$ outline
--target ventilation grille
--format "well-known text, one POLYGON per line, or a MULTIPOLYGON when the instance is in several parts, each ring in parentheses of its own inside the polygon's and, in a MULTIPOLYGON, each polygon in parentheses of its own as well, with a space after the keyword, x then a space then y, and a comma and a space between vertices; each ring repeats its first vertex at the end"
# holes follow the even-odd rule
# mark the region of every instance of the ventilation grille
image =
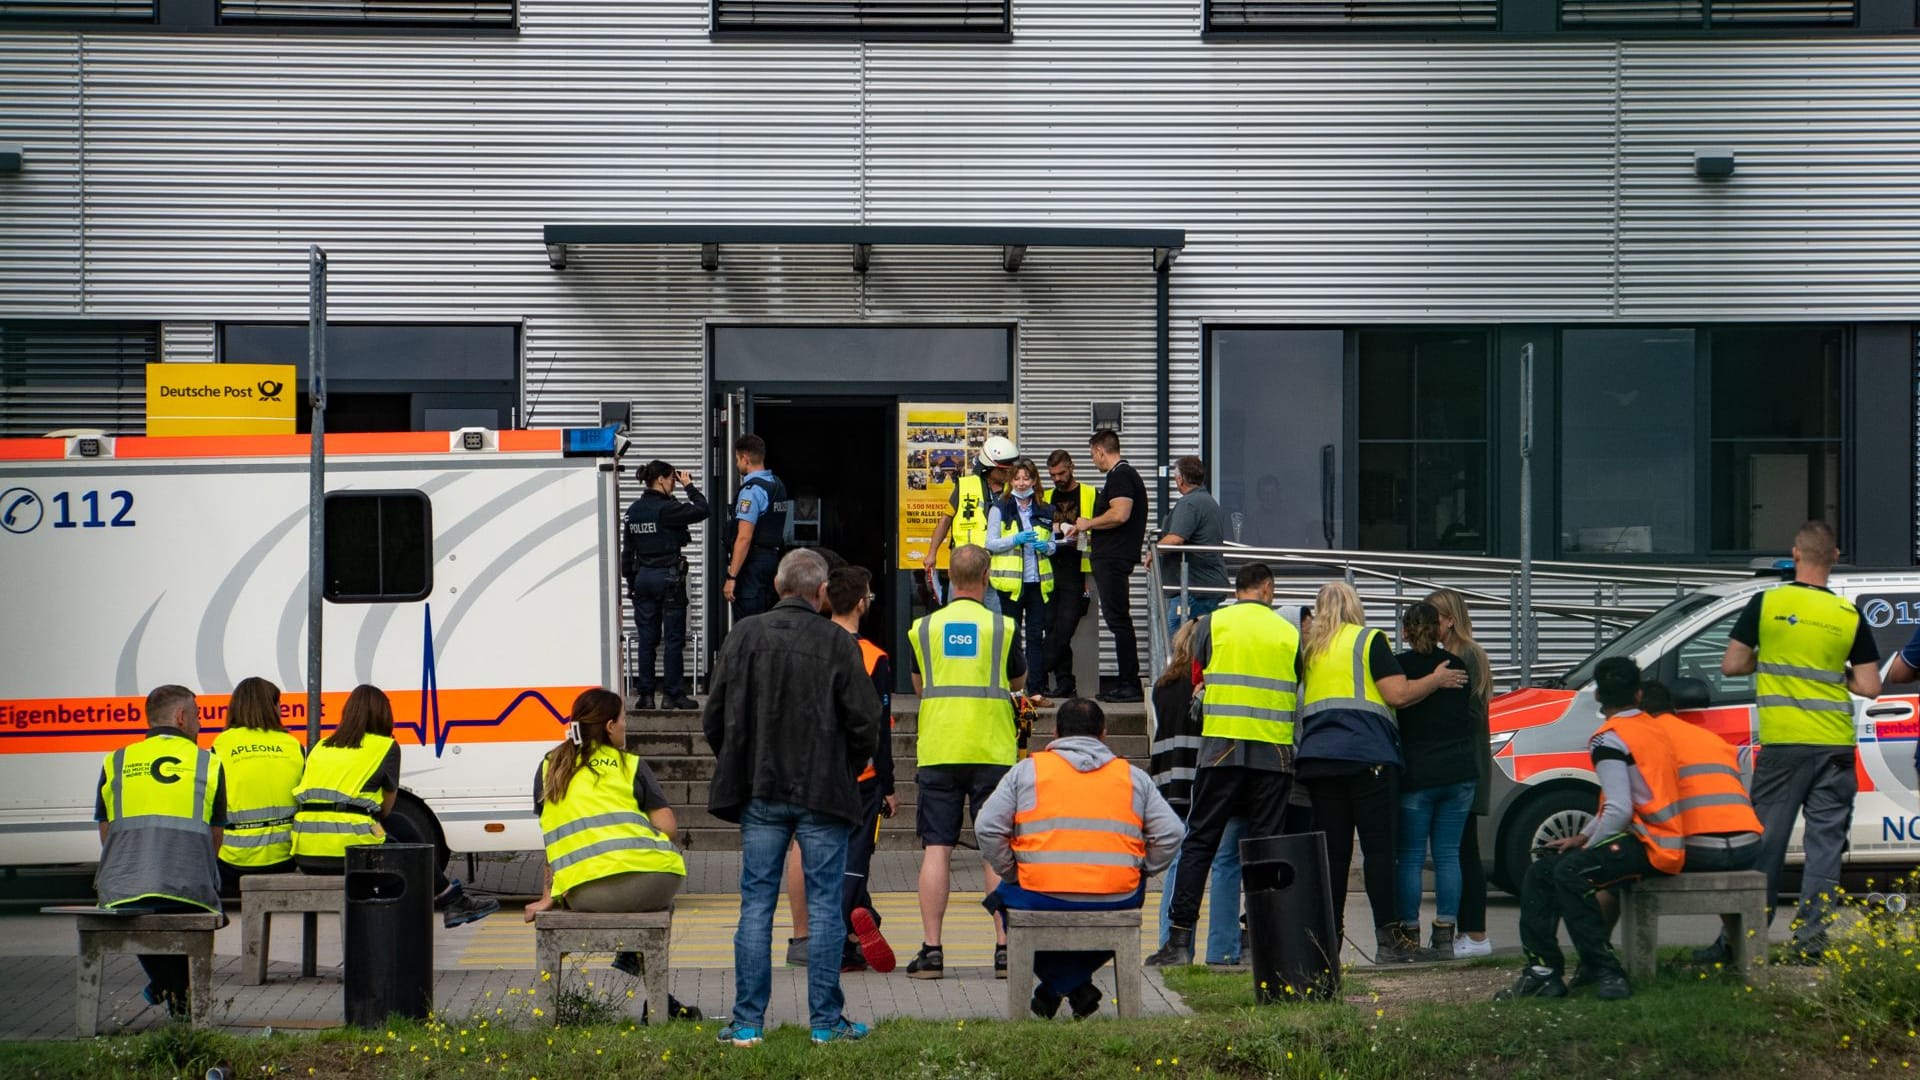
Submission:
POLYGON ((1208 5, 1208 29, 1212 31, 1299 31, 1333 29, 1454 29, 1497 30, 1499 0, 1212 0, 1208 5))
POLYGON ((1008 0, 715 0, 713 8, 714 31, 865 33, 1003 34, 1010 32, 1010 6, 1008 0))
POLYGON ((159 328, 155 325, 96 324, 39 322, 0 322, 0 437, 35 437, 64 428, 98 428, 115 435, 142 435, 145 430, 145 365, 159 361, 159 328))
POLYGON ((73 21, 152 22, 155 16, 155 0, 0 0, 0 21, 37 19, 73 21))
POLYGON ((515 0, 220 0, 220 22, 231 24, 321 24, 417 26, 463 26, 511 28, 515 23, 515 0))
POLYGON ((1858 0, 1562 0, 1561 23, 1566 28, 1622 29, 1705 29, 1747 27, 1850 26, 1855 25, 1858 0))

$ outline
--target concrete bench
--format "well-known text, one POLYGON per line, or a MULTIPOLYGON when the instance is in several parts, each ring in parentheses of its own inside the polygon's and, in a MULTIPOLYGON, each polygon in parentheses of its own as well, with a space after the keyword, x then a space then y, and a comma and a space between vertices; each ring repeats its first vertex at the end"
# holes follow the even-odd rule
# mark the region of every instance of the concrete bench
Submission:
POLYGON ((303 940, 301 976, 312 977, 316 974, 317 914, 327 913, 340 917, 344 911, 344 876, 294 874, 249 874, 241 877, 242 983, 249 986, 264 984, 269 960, 271 921, 274 914, 299 913, 303 915, 303 940))
POLYGON ((538 913, 535 920, 537 965, 541 974, 545 1010, 558 1022, 557 996, 564 969, 564 959, 568 954, 634 952, 639 955, 648 1007, 646 1013, 648 1024, 662 1024, 673 1013, 668 1003, 671 911, 635 913, 592 913, 555 910, 538 913))
POLYGON ((1765 874, 1755 871, 1653 875, 1619 891, 1621 944, 1628 975, 1635 982, 1650 980, 1655 974, 1659 918, 1664 915, 1730 915, 1727 933, 1733 966, 1744 973, 1751 962, 1764 962, 1768 939, 1765 874))
POLYGON ((225 924, 224 914, 208 913, 126 915, 106 913, 82 913, 50 907, 44 911, 75 914, 80 952, 76 996, 78 1033, 84 1038, 98 1034, 102 973, 107 955, 116 953, 185 955, 188 959, 190 1020, 195 1028, 211 1024, 212 964, 215 931, 225 924))
POLYGON ((1140 942, 1141 910, 1101 911, 1033 911, 1008 908, 1004 913, 1008 939, 1008 1019, 1018 1020, 1030 1015, 1028 1005, 1035 986, 1034 964, 1036 951, 1097 951, 1113 953, 1118 1014, 1125 1019, 1140 1015, 1142 1007, 1140 942))

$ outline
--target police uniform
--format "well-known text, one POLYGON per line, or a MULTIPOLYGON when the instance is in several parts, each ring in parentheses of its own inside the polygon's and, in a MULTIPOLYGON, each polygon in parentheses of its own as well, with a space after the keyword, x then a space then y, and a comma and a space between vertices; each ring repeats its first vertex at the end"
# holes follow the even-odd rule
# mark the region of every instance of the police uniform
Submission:
POLYGON ((681 551, 691 542, 690 525, 706 520, 710 511, 707 501, 695 485, 686 484, 686 502, 651 488, 630 505, 626 513, 622 565, 634 606, 638 660, 637 692, 647 698, 655 692, 655 658, 663 643, 665 649, 663 693, 668 702, 685 697, 685 653, 688 598, 686 582, 687 563, 681 551))
POLYGON ((1878 652, 1869 630, 1852 603, 1822 587, 1796 582, 1771 588, 1755 597, 1737 620, 1729 638, 1755 649, 1759 752, 1753 777, 1752 803, 1765 829, 1757 868, 1767 873, 1769 912, 1777 902, 1778 883, 1795 817, 1804 815, 1803 843, 1805 852, 1795 943, 1806 952, 1822 948, 1829 903, 1820 898, 1836 889, 1857 789, 1855 712, 1845 679, 1850 665, 1877 665, 1878 652))
POLYGON ((228 785, 228 806, 222 844, 218 853, 223 892, 230 897, 238 893, 239 877, 251 873, 283 873, 292 871, 292 821, 295 810, 292 792, 298 786, 304 767, 304 747, 300 740, 285 730, 237 728, 226 728, 213 742, 212 752, 222 769, 228 785))
POLYGON ((1017 731, 1009 689, 1011 680, 1027 673, 1017 649, 1012 619, 989 610, 978 601, 963 597, 916 621, 909 630, 915 669, 922 677, 918 722, 916 830, 924 846, 955 846, 967 808, 976 814, 1017 759, 1017 731))
POLYGON ((1202 617, 1196 630, 1194 658, 1203 668, 1201 747, 1195 774, 1187 834, 1179 856, 1169 917, 1172 926, 1195 927, 1204 890, 1223 834, 1231 818, 1246 817, 1248 839, 1278 835, 1293 781, 1292 759, 1298 692, 1296 668, 1299 645, 1299 630, 1268 605, 1257 600, 1239 600, 1202 617))
MULTIPOLYGON (((96 820, 108 826, 94 887, 101 907, 131 906, 165 912, 220 912, 218 861, 212 833, 225 820, 225 777, 218 760, 177 728, 156 726, 140 741, 105 755, 96 789, 96 820)), ((139 959, 155 994, 177 1012, 185 1008, 189 982, 187 957, 176 955, 141 955, 139 959)))
POLYGON ((746 474, 735 497, 724 548, 725 565, 729 566, 739 524, 748 523, 754 526, 747 555, 736 578, 732 614, 735 621, 768 611, 776 600, 774 582, 792 503, 785 484, 769 470, 762 468, 746 474))

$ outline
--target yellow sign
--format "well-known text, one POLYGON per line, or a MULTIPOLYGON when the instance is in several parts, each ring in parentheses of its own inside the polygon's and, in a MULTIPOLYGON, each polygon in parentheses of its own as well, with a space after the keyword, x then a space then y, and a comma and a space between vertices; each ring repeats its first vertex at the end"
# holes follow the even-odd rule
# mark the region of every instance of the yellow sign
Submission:
MULTIPOLYGON (((1015 439, 1014 411, 1009 403, 973 404, 925 404, 903 403, 900 407, 900 508, 898 546, 902 569, 919 570, 940 519, 951 512, 950 500, 958 476, 973 468, 985 440, 993 434, 1015 439)), ((947 568, 950 546, 944 542, 937 553, 937 566, 947 568)))
POLYGON ((153 436, 261 434, 291 434, 295 433, 296 369, 291 365, 228 363, 157 363, 146 366, 147 434, 153 436))

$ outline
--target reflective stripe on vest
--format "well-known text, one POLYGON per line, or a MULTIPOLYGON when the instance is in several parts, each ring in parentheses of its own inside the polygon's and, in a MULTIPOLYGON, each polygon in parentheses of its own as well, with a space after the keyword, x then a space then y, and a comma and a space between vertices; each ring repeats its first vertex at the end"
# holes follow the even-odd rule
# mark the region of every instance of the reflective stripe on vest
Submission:
MULTIPOLYGON (((685 860, 665 833, 656 828, 634 800, 634 785, 641 758, 602 744, 589 753, 570 777, 564 798, 543 803, 540 818, 555 897, 562 897, 576 886, 622 873, 647 872, 686 875, 685 860)), ((550 761, 542 760, 541 781, 544 790, 550 761)))
POLYGON ((1681 763, 1676 770, 1682 830, 1687 837, 1749 833, 1758 836, 1764 829, 1752 806, 1735 748, 1721 737, 1670 713, 1653 718, 1659 729, 1673 747, 1676 761, 1681 763))
POLYGON ((241 867, 267 866, 287 860, 292 854, 293 791, 301 779, 304 763, 301 741, 286 731, 230 728, 214 739, 212 751, 223 767, 227 791, 226 825, 219 857, 226 863, 241 867))
MULTIPOLYGON (((1092 518, 1095 493, 1089 485, 1080 482, 1076 487, 1079 500, 1079 518, 1092 518)), ((1090 543, 1083 539, 1076 545, 1080 552, 1080 562, 1082 573, 1091 572, 1090 543)), ((1053 503, 1056 489, 1050 488, 1045 490, 1042 497, 1048 503, 1053 503)))
POLYGON ((1369 668, 1367 657, 1372 637, 1380 632, 1345 623, 1336 630, 1324 653, 1314 659, 1305 672, 1300 715, 1304 717, 1331 710, 1341 709, 1372 713, 1392 721, 1394 713, 1382 696, 1369 668))
POLYGON ((909 636, 921 674, 921 705, 918 719, 917 756, 918 765, 973 764, 1012 765, 1017 758, 1015 719, 1004 671, 1014 640, 1010 620, 969 599, 962 598, 915 622, 909 636))
POLYGON ((1298 700, 1296 669, 1299 631, 1270 607, 1257 601, 1240 601, 1222 607, 1201 620, 1197 633, 1205 638, 1206 663, 1201 694, 1202 736, 1284 745, 1293 744, 1298 700))
POLYGON ((1119 757, 1090 772, 1080 772, 1060 754, 1043 750, 1031 756, 1034 769, 1034 806, 1015 814, 1011 847, 1017 868, 1017 881, 1023 888, 1055 894, 1115 895, 1138 890, 1145 859, 1144 821, 1136 808, 1130 766, 1119 757))
MULTIPOLYGON (((1025 582, 1025 551, 1016 545, 1003 553, 991 555, 989 578, 992 587, 1011 596, 1019 594, 1025 582)), ((1050 600, 1053 590, 1053 572, 1050 558, 1035 553, 1035 566, 1044 601, 1050 600)), ((1010 522, 1003 514, 1001 522, 1001 538, 1023 531, 1017 517, 1010 522)), ((1051 539, 1051 531, 1043 527, 1035 527, 1039 540, 1043 544, 1051 539)))
POLYGON ((1633 805, 1631 832, 1643 842, 1650 865, 1663 874, 1677 874, 1683 870, 1685 834, 1680 819, 1686 808, 1682 806, 1675 753, 1670 741, 1655 722, 1642 712, 1621 713, 1605 720, 1597 730, 1596 735, 1613 732, 1626 744, 1634 768, 1650 794, 1647 801, 1633 805))
POLYGON ((335 747, 322 742, 310 751, 300 785, 294 792, 293 855, 330 858, 344 857, 348 848, 360 844, 384 842, 385 834, 373 817, 382 810, 381 800, 367 796, 366 790, 395 742, 389 737, 365 733, 358 748, 335 747))
POLYGON ((106 908, 154 898, 180 901, 214 911, 219 911, 219 883, 212 836, 214 803, 222 775, 218 761, 192 740, 176 735, 154 735, 105 756, 102 766, 101 792, 108 814, 107 835, 95 881, 99 903, 106 908))
POLYGON ((970 544, 984 547, 987 515, 989 508, 983 479, 976 471, 958 478, 956 494, 957 498, 949 534, 950 546, 956 548, 970 544))
MULTIPOLYGON (((856 637, 856 641, 861 651, 866 672, 871 679, 880 660, 887 658, 888 654, 876 645, 863 638, 856 637)), ((870 758, 864 769, 856 778, 857 783, 876 778, 878 774, 874 759, 870 758)), ((887 719, 889 733, 897 726, 895 720, 890 714, 887 719)), ((887 738, 883 737, 880 741, 880 747, 884 749, 889 745, 887 738)))
POLYGON ((1772 588, 1762 595, 1755 686, 1760 744, 1852 745, 1856 740, 1855 710, 1844 679, 1859 622, 1858 612, 1850 602, 1825 590, 1795 584, 1772 588))

